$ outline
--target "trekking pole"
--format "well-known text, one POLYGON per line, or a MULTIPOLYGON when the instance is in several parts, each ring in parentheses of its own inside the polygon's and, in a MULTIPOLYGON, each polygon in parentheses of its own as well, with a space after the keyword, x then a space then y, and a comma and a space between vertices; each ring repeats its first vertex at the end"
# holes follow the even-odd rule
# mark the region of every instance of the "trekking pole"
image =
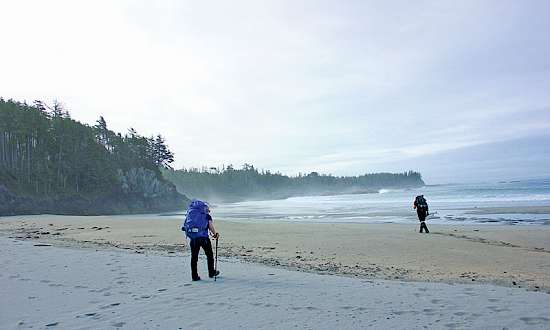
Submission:
POLYGON ((217 272, 217 263, 218 247, 218 239, 216 236, 215 251, 215 274, 214 279, 216 282, 217 272))

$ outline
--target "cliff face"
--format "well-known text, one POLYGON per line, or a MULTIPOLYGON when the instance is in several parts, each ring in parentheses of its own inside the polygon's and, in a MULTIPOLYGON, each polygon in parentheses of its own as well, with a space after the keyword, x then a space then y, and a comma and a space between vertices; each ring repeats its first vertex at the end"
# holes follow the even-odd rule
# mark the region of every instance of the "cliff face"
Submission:
POLYGON ((161 193, 154 196, 147 196, 137 193, 119 194, 111 193, 103 195, 93 196, 86 196, 77 194, 68 196, 25 196, 16 194, 8 189, 5 185, 0 184, 0 216, 31 214, 40 214, 44 213, 53 214, 80 215, 97 215, 141 213, 164 212, 185 209, 189 201, 187 197, 178 193, 173 185, 170 185, 171 188, 161 193))

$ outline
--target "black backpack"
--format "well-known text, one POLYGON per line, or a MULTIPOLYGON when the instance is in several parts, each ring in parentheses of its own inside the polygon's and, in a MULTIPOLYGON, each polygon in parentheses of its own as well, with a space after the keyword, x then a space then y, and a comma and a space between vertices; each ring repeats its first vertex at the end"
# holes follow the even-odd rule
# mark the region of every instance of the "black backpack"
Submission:
POLYGON ((418 195, 420 196, 416 196, 415 202, 417 207, 418 208, 422 210, 426 210, 428 209, 428 205, 426 200, 423 195, 418 195))

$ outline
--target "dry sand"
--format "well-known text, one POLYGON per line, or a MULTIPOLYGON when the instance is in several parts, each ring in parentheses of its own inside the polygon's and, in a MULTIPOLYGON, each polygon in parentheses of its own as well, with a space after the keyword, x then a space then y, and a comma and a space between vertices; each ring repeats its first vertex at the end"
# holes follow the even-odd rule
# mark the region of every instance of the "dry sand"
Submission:
MULTIPOLYGON (((2 272, 0 278, 0 329, 270 329, 363 329, 368 327, 383 329, 548 329, 550 303, 549 294, 483 284, 454 284, 371 280, 291 271, 223 258, 220 262, 221 275, 215 283, 209 278, 196 283, 188 280, 188 256, 178 253, 170 254, 145 252, 140 254, 114 249, 61 248, 35 242, 0 238, 2 272)), ((205 273, 205 261, 200 260, 199 271, 205 273)))
MULTIPOLYGON (((550 226, 446 225, 429 225, 431 234, 418 234, 418 224, 413 222, 409 225, 393 224, 347 224, 271 222, 234 222, 215 220, 216 227, 221 233, 219 255, 225 257, 235 257, 242 260, 290 269, 325 274, 336 274, 369 279, 385 279, 455 283, 487 283, 550 292, 550 226)), ((86 217, 41 215, 0 218, 0 230, 6 236, 22 239, 38 239, 60 245, 117 247, 137 252, 155 250, 167 253, 187 252, 186 242, 179 230, 181 217, 149 215, 86 217)))
POLYGON ((427 235, 415 232, 418 224, 404 225, 263 223, 215 221, 222 234, 219 267, 222 273, 215 283, 206 277, 205 259, 199 261, 200 282, 190 282, 188 249, 181 233, 179 217, 154 216, 79 217, 42 215, 0 218, 0 265, 0 329, 153 329, 275 329, 303 328, 312 329, 363 329, 369 327, 384 329, 461 329, 472 328, 495 329, 548 329, 550 304, 549 286, 550 250, 549 230, 544 226, 431 226, 432 233, 427 235), (321 274, 337 274, 346 276, 327 276, 321 274))

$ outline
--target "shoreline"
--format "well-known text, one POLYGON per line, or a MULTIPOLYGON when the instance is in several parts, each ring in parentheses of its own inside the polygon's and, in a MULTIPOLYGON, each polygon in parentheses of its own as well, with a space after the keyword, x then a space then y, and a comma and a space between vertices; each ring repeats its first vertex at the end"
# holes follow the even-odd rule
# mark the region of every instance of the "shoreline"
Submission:
MULTIPOLYGON (((215 220, 216 227, 221 233, 219 257, 232 257, 242 261, 312 273, 338 275, 368 279, 378 279, 425 282, 462 283, 485 283, 508 287, 516 287, 536 291, 550 292, 550 229, 542 225, 517 226, 501 225, 429 225, 432 234, 417 234, 418 222, 407 224, 308 223, 278 222, 244 222, 215 220)), ((77 248, 113 248, 140 253, 156 251, 162 254, 188 253, 187 244, 179 230, 181 219, 158 215, 96 216, 88 217, 43 215, 39 216, 17 216, 0 218, 0 235, 25 240, 35 240, 55 245, 66 245, 77 248)))

